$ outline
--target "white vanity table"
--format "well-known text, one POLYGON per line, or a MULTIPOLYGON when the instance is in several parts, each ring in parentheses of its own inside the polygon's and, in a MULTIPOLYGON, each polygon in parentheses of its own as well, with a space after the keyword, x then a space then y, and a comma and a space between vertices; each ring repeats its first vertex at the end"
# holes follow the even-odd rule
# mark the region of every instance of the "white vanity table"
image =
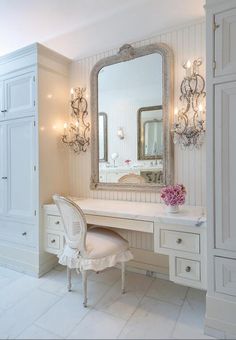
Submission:
MULTIPOLYGON (((169 274, 170 280, 180 284, 197 288, 205 289, 206 285, 206 220, 203 214, 203 209, 199 207, 190 207, 184 206, 178 214, 172 214, 166 213, 163 205, 155 203, 149 203, 109 200, 74 198, 72 199, 78 204, 85 214, 88 224, 93 224, 110 228, 123 229, 154 234, 154 252, 169 256, 169 274)), ((64 235, 62 223, 57 208, 54 204, 44 205, 45 246, 46 253, 57 254, 64 247, 64 235)))

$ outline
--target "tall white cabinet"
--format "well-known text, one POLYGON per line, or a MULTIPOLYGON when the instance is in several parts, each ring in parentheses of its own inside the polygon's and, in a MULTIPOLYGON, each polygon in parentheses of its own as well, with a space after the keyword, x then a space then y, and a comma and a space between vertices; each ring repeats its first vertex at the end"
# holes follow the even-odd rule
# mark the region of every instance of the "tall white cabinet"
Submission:
POLYGON ((236 0, 206 0, 207 52, 207 148, 208 158, 207 170, 208 196, 207 200, 208 222, 208 283, 206 313, 206 333, 222 338, 236 338, 236 131, 236 4, 236 0))
POLYGON ((51 201, 52 194, 58 191, 66 194, 68 190, 67 153, 59 141, 68 108, 68 72, 70 60, 54 52, 39 44, 34 44, 0 58, 0 264, 33 275, 40 276, 50 268, 55 259, 43 251, 42 205, 51 201))

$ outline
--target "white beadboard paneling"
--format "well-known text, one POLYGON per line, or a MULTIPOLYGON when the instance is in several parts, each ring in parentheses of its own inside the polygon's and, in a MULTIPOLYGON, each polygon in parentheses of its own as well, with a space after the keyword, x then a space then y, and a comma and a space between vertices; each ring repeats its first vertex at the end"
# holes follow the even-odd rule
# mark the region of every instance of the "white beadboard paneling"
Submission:
MULTIPOLYGON (((163 42, 168 44, 174 51, 175 87, 175 106, 179 105, 179 98, 180 94, 179 87, 184 74, 184 70, 181 65, 188 59, 192 60, 198 57, 203 58, 203 65, 201 69, 203 76, 205 73, 205 41, 204 22, 197 22, 184 26, 175 30, 168 31, 147 39, 133 43, 133 46, 138 47, 157 42, 163 42)), ((206 180, 205 175, 205 167, 206 163, 205 154, 205 145, 203 145, 200 150, 182 150, 179 146, 175 146, 175 182, 182 183, 186 186, 188 194, 187 197, 187 204, 196 205, 205 205, 205 184, 206 180)), ((159 193, 153 193, 98 191, 91 191, 89 187, 91 163, 90 149, 85 153, 76 157, 72 152, 70 156, 70 175, 71 173, 70 184, 71 194, 78 196, 111 199, 115 199, 150 202, 160 202, 159 193)), ((71 70, 71 86, 85 86, 87 89, 88 100, 90 95, 89 80, 90 82, 90 72, 95 63, 102 58, 115 54, 118 49, 112 49, 96 55, 73 62, 71 70)))
MULTIPOLYGON (((184 70, 181 65, 188 59, 193 60, 196 58, 201 57, 203 61, 203 65, 201 69, 202 74, 205 75, 205 23, 200 21, 187 25, 177 29, 165 32, 145 40, 136 42, 131 45, 138 47, 153 43, 163 42, 169 45, 173 49, 174 55, 174 62, 175 76, 174 80, 175 98, 175 106, 179 105, 179 100, 180 92, 179 87, 184 75, 184 70)), ((187 189, 187 204, 205 206, 206 186, 206 179, 205 172, 206 162, 205 145, 203 145, 200 150, 182 150, 179 146, 175 146, 175 182, 184 184, 187 189)), ((141 192, 90 191, 91 156, 90 149, 88 151, 78 156, 70 153, 69 163, 71 176, 70 181, 70 189, 71 195, 106 199, 151 202, 160 202, 159 193, 141 192)), ((89 101, 90 91, 89 85, 90 77, 90 71, 96 62, 103 58, 117 53, 118 48, 73 62, 71 70, 71 87, 84 86, 87 88, 88 101, 89 101)), ((142 233, 124 231, 120 231, 121 235, 128 240, 132 248, 153 251, 153 236, 148 234, 142 233)), ((161 261, 155 253, 157 264, 161 261)))

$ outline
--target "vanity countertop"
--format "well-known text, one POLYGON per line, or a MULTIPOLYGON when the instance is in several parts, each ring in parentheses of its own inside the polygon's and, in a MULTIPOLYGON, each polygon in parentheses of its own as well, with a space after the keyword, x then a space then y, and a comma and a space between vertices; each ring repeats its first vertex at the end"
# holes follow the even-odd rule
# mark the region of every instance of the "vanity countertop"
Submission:
MULTIPOLYGON (((167 213, 163 204, 157 203, 134 202, 129 201, 109 200, 86 198, 72 198, 80 207, 86 215, 90 215, 107 216, 119 218, 125 218, 156 222, 168 224, 180 224, 188 226, 196 226, 199 222, 199 226, 204 227, 206 226, 205 208, 185 205, 181 207, 179 212, 175 214, 167 213)), ((55 204, 49 204, 44 206, 46 210, 50 210, 52 212, 58 213, 57 208, 55 204)))

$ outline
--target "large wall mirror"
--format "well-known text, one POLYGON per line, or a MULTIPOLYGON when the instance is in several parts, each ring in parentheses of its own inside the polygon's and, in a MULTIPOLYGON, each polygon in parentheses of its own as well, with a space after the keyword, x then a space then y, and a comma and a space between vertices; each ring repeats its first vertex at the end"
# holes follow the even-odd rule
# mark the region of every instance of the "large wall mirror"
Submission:
POLYGON ((126 190, 155 190, 173 181, 173 152, 170 134, 173 92, 172 66, 173 68, 172 53, 169 47, 164 44, 154 44, 135 49, 130 45, 124 45, 117 55, 105 58, 98 62, 93 69, 91 75, 92 140, 92 166, 91 189, 126 190))

